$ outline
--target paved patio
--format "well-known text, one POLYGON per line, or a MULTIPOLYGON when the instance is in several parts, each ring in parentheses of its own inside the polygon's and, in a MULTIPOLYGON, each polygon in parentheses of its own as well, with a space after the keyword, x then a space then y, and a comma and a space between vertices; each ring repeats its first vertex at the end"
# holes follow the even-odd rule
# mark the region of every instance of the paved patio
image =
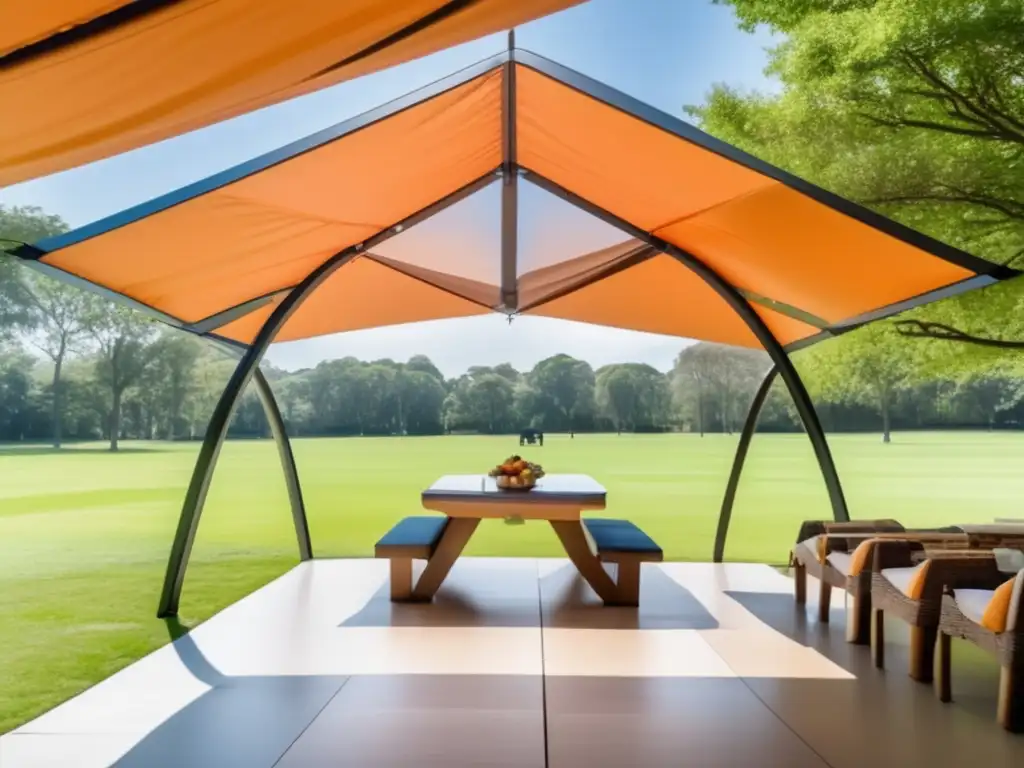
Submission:
POLYGON ((765 565, 672 563, 645 567, 640 610, 602 607, 565 560, 460 559, 433 605, 392 605, 387 598, 387 562, 371 560, 323 560, 306 563, 221 613, 198 629, 0 740, 2 768, 141 766, 233 767, 408 766, 765 766, 804 768, 918 765, 996 768, 1024 765, 1024 737, 1005 734, 994 722, 997 667, 957 666, 954 705, 944 705, 906 676, 902 634, 892 628, 886 673, 872 669, 867 650, 843 642, 843 597, 836 594, 831 627, 816 626, 813 605, 805 612, 795 610, 789 578, 765 565))

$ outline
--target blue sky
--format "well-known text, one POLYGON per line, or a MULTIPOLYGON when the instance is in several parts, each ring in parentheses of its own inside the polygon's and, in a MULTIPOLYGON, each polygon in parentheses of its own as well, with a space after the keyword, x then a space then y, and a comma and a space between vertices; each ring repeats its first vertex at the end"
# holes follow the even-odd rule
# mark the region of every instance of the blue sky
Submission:
MULTIPOLYGON (((77 227, 206 176, 366 110, 505 48, 505 34, 482 39, 402 66, 99 163, 1 190, 0 204, 37 205, 77 227)), ((765 49, 775 42, 766 31, 750 35, 737 29, 731 9, 705 0, 594 0, 517 29, 517 44, 587 74, 667 112, 680 116, 683 104, 700 103, 713 84, 721 82, 748 89, 771 90, 775 85, 762 74, 767 61, 765 49)), ((511 362, 521 369, 562 350, 598 365, 635 359, 666 370, 685 342, 676 339, 534 318, 515 319, 518 332, 512 335, 503 317, 495 316, 371 330, 273 346, 268 360, 288 368, 313 365, 321 359, 351 354, 365 359, 405 359, 418 352, 430 355, 447 375, 458 374, 470 365, 511 362)), ((558 230, 550 222, 559 220, 589 247, 609 236, 583 222, 549 210, 546 225, 521 223, 521 261, 543 262, 545 234, 558 230)), ((452 228, 461 221, 457 212, 436 225, 452 228)), ((524 212, 544 206, 542 196, 522 205, 524 212)))

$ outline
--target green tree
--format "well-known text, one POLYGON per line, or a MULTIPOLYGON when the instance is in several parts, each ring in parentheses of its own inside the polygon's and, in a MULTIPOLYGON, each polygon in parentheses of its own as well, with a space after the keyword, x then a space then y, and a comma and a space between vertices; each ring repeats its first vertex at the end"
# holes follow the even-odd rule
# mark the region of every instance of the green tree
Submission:
POLYGON ((444 404, 446 420, 450 429, 471 429, 491 434, 496 434, 511 430, 515 414, 515 388, 509 378, 479 367, 459 378, 444 404))
POLYGON ((142 378, 153 358, 152 342, 157 332, 155 325, 131 310, 118 306, 98 302, 91 311, 89 318, 89 329, 97 347, 96 374, 98 380, 108 389, 110 407, 108 424, 110 451, 117 451, 122 428, 122 408, 125 392, 142 378))
POLYGON ((160 331, 148 353, 151 363, 147 368, 145 376, 149 381, 148 391, 152 393, 152 417, 157 423, 160 435, 169 441, 190 434, 190 420, 186 409, 191 396, 198 386, 196 371, 202 352, 202 341, 178 330, 166 328, 160 331))
POLYGON ((716 426, 731 433, 744 416, 747 405, 770 363, 767 355, 759 351, 708 343, 700 343, 684 348, 678 355, 670 376, 673 399, 678 409, 690 423, 695 423, 702 435, 716 426))
POLYGON ((32 372, 36 362, 30 354, 16 342, 0 340, 0 440, 19 441, 32 437, 42 420, 42 407, 33 390, 32 372))
POLYGON ((87 319, 92 298, 82 290, 51 278, 38 275, 22 281, 32 330, 29 336, 33 344, 52 361, 51 404, 52 444, 56 448, 61 447, 65 395, 62 374, 67 356, 75 351, 87 335, 88 329, 87 319))
POLYGON ((443 385, 445 382, 445 378, 441 372, 431 360, 425 355, 413 355, 405 365, 405 369, 409 371, 416 371, 426 373, 443 385))
POLYGON ((869 406, 878 414, 884 443, 891 443, 891 413, 897 397, 914 379, 917 369, 911 354, 912 346, 895 338, 895 331, 890 322, 878 322, 862 327, 838 339, 820 344, 801 353, 797 358, 800 372, 812 397, 869 406))
MULTIPOLYGON (((779 94, 742 93, 725 86, 715 87, 704 106, 687 109, 708 131, 786 169, 937 238, 998 263, 1024 264, 1024 101, 1024 0, 721 0, 732 6, 746 27, 765 23, 786 37, 772 52, 770 70, 783 85, 779 94)), ((1018 280, 977 297, 971 292, 915 311, 908 318, 958 327, 960 321, 1002 339, 1024 339, 1024 282, 1018 280)), ((985 365, 991 355, 979 346, 948 355, 963 371, 985 365)))
POLYGON ((666 376, 649 365, 631 363, 605 366, 596 373, 596 402, 600 413, 611 421, 618 432, 625 430, 636 431, 638 427, 657 429, 665 426, 670 418, 670 404, 671 398, 666 376))
POLYGON ((405 431, 409 434, 421 435, 428 434, 436 434, 442 431, 442 423, 441 416, 446 394, 442 381, 424 370, 405 370, 402 378, 404 411, 405 417, 405 431))
POLYGON ((963 377, 958 381, 950 397, 955 410, 960 412, 971 421, 984 422, 990 430, 995 426, 999 414, 1009 410, 1019 404, 1024 396, 1024 383, 1018 378, 1011 378, 994 371, 987 374, 976 374, 963 377))
POLYGON ((514 396, 514 386, 506 377, 496 373, 486 373, 473 379, 466 392, 467 402, 466 406, 471 420, 479 425, 488 433, 495 434, 508 430, 512 419, 514 396))
POLYGON ((6 207, 0 204, 0 336, 11 333, 17 328, 31 325, 32 317, 29 301, 30 295, 25 282, 25 268, 20 265, 15 257, 8 256, 7 253, 22 244, 30 244, 45 238, 67 231, 68 227, 60 217, 48 214, 38 207, 6 207))
POLYGON ((538 394, 538 403, 543 410, 545 428, 574 430, 588 418, 592 417, 595 409, 595 373, 589 364, 565 354, 561 354, 539 361, 527 377, 529 385, 538 394))

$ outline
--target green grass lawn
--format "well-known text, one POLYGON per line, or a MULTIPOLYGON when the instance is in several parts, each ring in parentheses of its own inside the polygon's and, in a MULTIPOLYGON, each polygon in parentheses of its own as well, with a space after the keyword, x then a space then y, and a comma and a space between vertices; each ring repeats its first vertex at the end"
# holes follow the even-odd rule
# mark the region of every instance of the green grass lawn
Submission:
MULTIPOLYGON (((80 446, 59 451, 0 448, 0 734, 129 664, 167 640, 167 628, 153 617, 168 549, 198 445, 128 444, 120 455, 111 455, 98 446, 80 446)), ((874 436, 835 436, 831 442, 854 517, 895 517, 908 525, 934 525, 1024 516, 1024 435, 1008 433, 898 434, 887 447, 874 436)), ((514 438, 438 437, 294 441, 316 556, 370 556, 373 543, 396 519, 419 510, 418 493, 440 474, 483 471, 519 448, 514 438)), ((629 517, 651 534, 671 559, 709 560, 717 514, 736 443, 735 437, 582 435, 574 439, 552 435, 544 447, 523 451, 550 471, 591 473, 609 489, 609 515, 629 517)), ((182 622, 193 625, 289 569, 298 559, 275 447, 270 441, 230 442, 223 451, 193 554, 182 602, 182 622)), ((737 501, 727 555, 728 559, 784 562, 799 520, 829 516, 827 497, 805 436, 756 436, 737 501)), ((469 555, 560 556, 557 540, 546 525, 507 526, 497 521, 483 525, 469 545, 469 555)))

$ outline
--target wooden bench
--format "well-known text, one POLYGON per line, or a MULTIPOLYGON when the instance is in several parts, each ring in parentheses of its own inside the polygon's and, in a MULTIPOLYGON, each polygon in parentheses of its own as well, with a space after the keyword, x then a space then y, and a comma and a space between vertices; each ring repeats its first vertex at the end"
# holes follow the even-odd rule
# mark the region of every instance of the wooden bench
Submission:
POLYGON ((654 540, 633 523, 627 520, 603 519, 583 519, 582 523, 594 553, 602 563, 610 563, 616 566, 616 589, 618 593, 617 605, 637 606, 639 602, 640 567, 643 562, 662 562, 664 553, 654 540))
POLYGON ((375 558, 390 558, 390 592, 392 601, 401 601, 430 600, 434 594, 416 594, 413 583, 413 560, 431 560, 450 522, 449 517, 429 516, 411 516, 398 521, 375 545, 375 558))

